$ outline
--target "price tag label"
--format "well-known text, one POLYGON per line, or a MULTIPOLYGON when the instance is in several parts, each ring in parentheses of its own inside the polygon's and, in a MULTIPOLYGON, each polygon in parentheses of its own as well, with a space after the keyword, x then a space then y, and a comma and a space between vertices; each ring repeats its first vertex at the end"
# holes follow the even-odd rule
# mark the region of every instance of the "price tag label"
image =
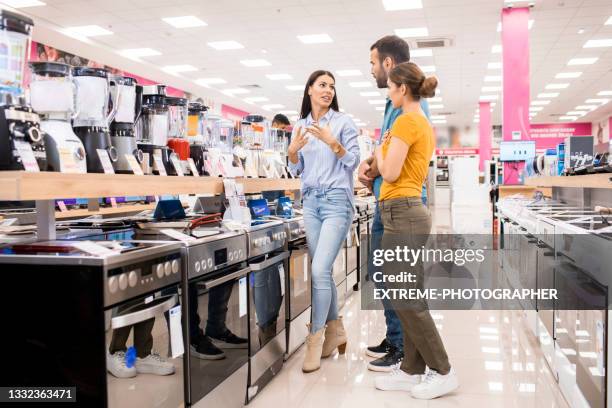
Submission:
POLYGON ((184 176, 184 175, 180 160, 178 158, 174 157, 171 160, 172 163, 176 171, 177 175, 181 177, 184 176))
POLYGON ((97 149, 97 153, 105 174, 114 174, 114 169, 107 150, 103 149, 97 149))
POLYGON ((59 202, 58 200, 58 206, 61 212, 65 212, 68 211, 66 204, 65 205, 64 201, 60 200, 59 202))
POLYGON ((16 218, 7 218, 9 219, 5 219, 0 222, 0 226, 11 226, 16 223, 18 219, 16 218))
POLYGON ((15 140, 15 146, 23 164, 25 171, 32 172, 41 172, 39 167, 33 152, 30 144, 24 141, 20 140, 15 140))
POLYGON ((239 280, 239 317, 244 317, 247 313, 247 279, 248 278, 244 277, 239 280))
POLYGON ((170 237, 183 242, 192 241, 196 239, 196 238, 190 236, 182 233, 173 229, 161 229, 160 232, 170 237))
POLYGON ((111 255, 115 254, 115 251, 90 241, 83 241, 79 242, 74 242, 70 245, 82 251, 95 256, 102 256, 102 257, 111 255))
POLYGON ((79 168, 75 160, 74 152, 73 152, 72 148, 60 147, 58 150, 60 158, 60 172, 65 173, 78 173, 79 168))
POLYGON ((213 166, 211 160, 207 157, 204 162, 204 167, 207 173, 211 176, 215 176, 216 174, 213 170, 213 166))
POLYGON ((167 176, 167 173, 161 156, 157 155, 154 155, 154 170, 158 170, 159 175, 163 176, 167 176))
POLYGON ((280 282, 281 296, 284 296, 285 292, 285 272, 283 263, 282 263, 278 265, 278 269, 280 282))
POLYGON ((172 358, 177 358, 184 354, 184 350, 182 330, 181 317, 181 307, 182 306, 178 305, 173 308, 169 310, 170 320, 170 326, 171 354, 172 358))
POLYGON ((133 174, 138 175, 144 175, 144 174, 140 165, 134 155, 130 154, 125 154, 125 157, 133 173, 133 174))
POLYGON ((116 199, 115 197, 111 197, 110 200, 112 208, 117 208, 117 204, 116 199))
POLYGON ((199 173, 196 165, 193 159, 189 157, 188 162, 192 175, 195 177, 199 177, 199 173))

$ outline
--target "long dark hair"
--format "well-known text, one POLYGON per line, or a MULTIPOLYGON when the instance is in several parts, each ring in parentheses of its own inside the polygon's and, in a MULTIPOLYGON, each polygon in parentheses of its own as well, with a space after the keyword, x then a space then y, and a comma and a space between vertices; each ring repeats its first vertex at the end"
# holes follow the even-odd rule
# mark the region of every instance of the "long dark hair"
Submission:
MULTIPOLYGON (((308 92, 309 87, 313 85, 316 80, 320 77, 324 75, 330 76, 335 82, 335 77, 331 72, 323 70, 317 70, 310 75, 305 86, 302 102, 300 117, 304 119, 311 113, 312 109, 311 101, 308 92)), ((331 103, 330 108, 337 112, 339 111, 339 107, 337 93, 338 90, 334 89, 334 95, 331 103)))

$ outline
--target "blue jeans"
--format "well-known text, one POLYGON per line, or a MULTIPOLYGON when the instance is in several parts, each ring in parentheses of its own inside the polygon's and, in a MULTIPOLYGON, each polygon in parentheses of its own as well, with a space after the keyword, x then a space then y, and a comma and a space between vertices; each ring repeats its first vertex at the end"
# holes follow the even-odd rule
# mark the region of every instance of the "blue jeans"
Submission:
POLYGON ((353 216, 353 207, 345 189, 311 189, 304 192, 303 203, 303 209, 307 243, 312 262, 311 266, 312 274, 312 318, 311 333, 315 333, 324 327, 326 322, 338 319, 336 286, 332 274, 332 267, 350 228, 353 216))

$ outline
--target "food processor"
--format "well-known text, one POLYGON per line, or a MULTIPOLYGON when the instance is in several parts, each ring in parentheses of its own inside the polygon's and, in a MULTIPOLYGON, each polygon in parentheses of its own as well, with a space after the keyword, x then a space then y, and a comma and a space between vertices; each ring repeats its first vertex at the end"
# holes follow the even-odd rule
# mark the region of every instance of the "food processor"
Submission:
POLYGON ((80 138, 84 145, 86 153, 87 170, 91 173, 103 173, 104 171, 101 160, 98 155, 98 149, 106 151, 112 163, 116 162, 118 158, 116 149, 112 146, 109 130, 109 125, 115 115, 117 108, 117 100, 121 93, 116 93, 112 108, 109 107, 110 97, 110 87, 108 71, 102 68, 82 67, 73 67, 72 72, 73 78, 77 86, 76 100, 77 104, 77 113, 73 121, 73 128, 76 135, 80 138))
POLYGON ((42 118, 40 125, 41 130, 45 132, 44 139, 47 156, 47 162, 49 170, 70 173, 87 173, 85 149, 81 141, 74 132, 70 122, 77 115, 76 100, 76 85, 72 79, 71 66, 62 63, 50 62, 31 62, 32 78, 30 85, 30 92, 31 106, 42 118))
POLYGON ((114 118, 110 125, 111 137, 111 143, 116 149, 118 158, 114 165, 115 172, 120 173, 131 173, 132 171, 127 158, 129 156, 135 156, 138 162, 142 164, 143 156, 142 151, 138 148, 136 138, 135 124, 140 116, 142 107, 143 89, 134 78, 121 76, 111 78, 110 85, 111 94, 113 98, 118 100, 116 113, 114 118))
POLYGON ((205 138, 210 142, 210 138, 206 126, 206 119, 205 114, 208 108, 201 103, 197 102, 190 102, 188 106, 188 125, 187 138, 190 144, 190 156, 193 160, 200 175, 210 175, 206 169, 205 161, 207 158, 207 150, 205 138))
POLYGON ((166 97, 166 102, 168 106, 169 117, 168 147, 172 149, 179 159, 183 174, 190 173, 188 162, 190 155, 190 150, 189 141, 186 139, 188 123, 188 100, 184 98, 172 97, 166 97))

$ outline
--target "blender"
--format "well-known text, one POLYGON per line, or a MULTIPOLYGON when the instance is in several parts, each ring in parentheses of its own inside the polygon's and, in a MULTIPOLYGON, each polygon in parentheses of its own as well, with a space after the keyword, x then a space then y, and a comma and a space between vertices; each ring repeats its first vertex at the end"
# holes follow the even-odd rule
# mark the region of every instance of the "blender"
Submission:
POLYGON ((208 135, 206 124, 205 113, 208 108, 201 103, 197 102, 190 102, 188 106, 188 125, 187 138, 190 144, 190 156, 193 160, 199 173, 202 175, 210 175, 206 169, 205 161, 207 157, 207 149, 205 143, 205 134, 208 135))
POLYGON ((31 106, 42 118, 40 125, 41 130, 45 132, 44 139, 47 156, 47 162, 49 170, 70 173, 87 173, 85 149, 81 141, 74 132, 71 125, 71 121, 77 114, 76 102, 76 84, 72 81, 71 66, 62 63, 50 62, 31 62, 32 78, 30 85, 30 92, 31 106))
POLYGON ((241 125, 241 129, 243 145, 246 150, 245 171, 247 177, 274 177, 269 163, 268 157, 265 153, 265 149, 270 144, 269 135, 269 125, 263 116, 257 115, 247 115, 241 125))
POLYGON ((117 152, 118 159, 114 164, 115 171, 118 173, 131 173, 132 171, 126 156, 135 156, 138 162, 142 164, 143 158, 143 152, 137 147, 135 125, 141 113, 142 105, 142 93, 143 89, 134 78, 118 76, 111 79, 110 85, 111 95, 115 98, 119 95, 117 106, 117 110, 114 118, 110 125, 111 137, 111 141, 117 152))
POLYGON ((72 71, 73 78, 77 86, 76 98, 78 111, 73 121, 73 128, 76 135, 80 138, 84 145, 86 153, 87 170, 91 173, 103 173, 104 169, 98 155, 97 149, 106 150, 112 163, 116 162, 118 158, 116 149, 112 145, 109 130, 109 125, 115 115, 117 108, 117 99, 120 95, 116 95, 112 108, 109 108, 110 94, 110 85, 107 70, 101 68, 83 67, 74 67, 72 71))
POLYGON ((4 10, 0 10, 0 49, 2 54, 0 68, 0 170, 28 170, 37 165, 39 170, 47 170, 45 145, 43 135, 40 129, 40 118, 25 102, 23 95, 23 81, 27 56, 30 44, 33 21, 27 17, 4 10))
POLYGON ((183 174, 190 173, 188 162, 190 155, 190 148, 189 141, 186 139, 188 123, 188 100, 184 98, 172 97, 166 97, 166 102, 168 106, 168 110, 169 114, 168 118, 169 122, 168 137, 168 147, 172 149, 179 159, 183 174))

